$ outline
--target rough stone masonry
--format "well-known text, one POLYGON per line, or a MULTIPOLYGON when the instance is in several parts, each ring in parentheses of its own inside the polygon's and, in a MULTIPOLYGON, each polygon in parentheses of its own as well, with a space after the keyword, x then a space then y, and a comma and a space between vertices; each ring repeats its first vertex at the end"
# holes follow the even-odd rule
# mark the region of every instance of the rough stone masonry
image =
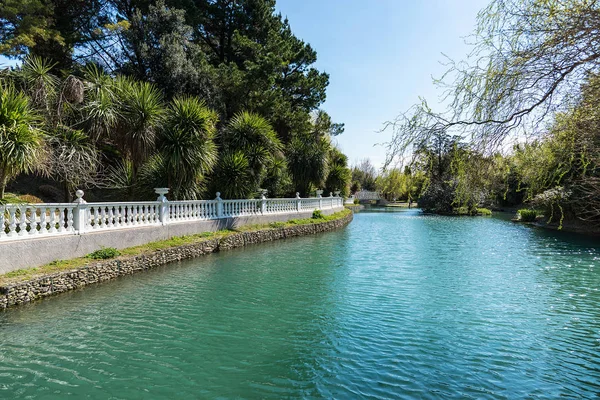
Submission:
POLYGON ((57 272, 30 280, 0 287, 0 309, 27 303, 60 293, 81 288, 87 285, 98 283, 170 263, 192 258, 211 253, 259 243, 335 230, 340 228, 351 222, 354 214, 350 212, 347 216, 334 220, 311 224, 293 226, 281 228, 269 228, 255 231, 234 233, 220 239, 206 239, 190 244, 145 253, 133 256, 122 256, 115 259, 93 262, 83 267, 73 270, 57 272))

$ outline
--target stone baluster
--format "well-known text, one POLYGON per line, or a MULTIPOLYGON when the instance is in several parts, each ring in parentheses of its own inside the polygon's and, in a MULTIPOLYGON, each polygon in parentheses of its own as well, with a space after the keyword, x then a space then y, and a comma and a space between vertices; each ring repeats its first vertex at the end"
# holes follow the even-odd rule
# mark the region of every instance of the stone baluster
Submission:
POLYGON ((9 208, 9 229, 8 236, 11 237, 15 235, 16 233, 16 226, 17 228, 16 219, 16 210, 14 206, 13 206, 9 208))
MULTIPOLYGON (((45 206, 40 209, 40 227, 39 234, 46 234, 48 233, 46 217, 46 208, 45 206)), ((0 224, 0 227, 2 227, 2 224, 0 224)))
POLYGON ((18 236, 23 236, 26 232, 26 208, 24 207, 19 207, 19 229, 18 236))
POLYGON ((35 235, 39 233, 37 226, 38 222, 37 221, 37 208, 35 207, 29 207, 29 228, 29 235, 35 235))
POLYGON ((66 228, 67 232, 72 232, 74 229, 74 215, 73 208, 71 207, 67 207, 66 209, 67 213, 66 220, 66 228))
POLYGON ((106 207, 102 205, 101 210, 100 216, 101 220, 101 228, 107 228, 107 222, 106 207))
POLYGON ((49 209, 50 215, 49 213, 50 218, 49 223, 49 233, 55 233, 56 231, 56 210, 54 207, 50 207, 49 209))
POLYGON ((58 210, 58 226, 59 224, 58 230, 60 233, 64 232, 65 228, 65 208, 63 207, 59 207, 58 210))

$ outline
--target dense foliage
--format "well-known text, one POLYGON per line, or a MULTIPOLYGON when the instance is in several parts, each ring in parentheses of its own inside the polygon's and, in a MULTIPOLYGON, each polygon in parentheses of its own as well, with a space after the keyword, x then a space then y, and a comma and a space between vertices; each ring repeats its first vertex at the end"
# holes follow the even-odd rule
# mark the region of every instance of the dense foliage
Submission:
POLYGON ((468 41, 473 47, 466 60, 459 62, 448 60, 448 72, 437 82, 443 91, 447 109, 435 111, 423 100, 388 124, 394 137, 388 146, 387 166, 411 152, 414 158, 410 164, 423 171, 427 178, 419 204, 434 212, 450 212, 459 208, 471 209, 486 203, 509 207, 526 201, 542 211, 548 220, 561 224, 566 219, 600 222, 600 138, 598 109, 600 105, 600 48, 597 29, 600 12, 599 2, 584 0, 494 0, 478 14, 476 30, 468 41), (518 145, 509 146, 506 139, 514 140, 518 145))
POLYGON ((0 3, 0 54, 23 59, 22 67, 1 73, 3 107, 19 107, 20 122, 1 120, 3 146, 20 146, 20 153, 5 163, 0 175, 2 188, 19 174, 37 169, 61 185, 67 201, 74 187, 99 187, 112 190, 114 196, 148 198, 154 185, 169 186, 175 198, 195 198, 214 195, 217 190, 227 197, 250 197, 260 189, 266 189, 271 196, 294 195, 297 190, 304 196, 319 188, 347 193, 350 179, 347 158, 332 145, 330 138, 343 132, 343 124, 334 123, 320 107, 325 100, 328 75, 315 69, 316 51, 292 33, 289 23, 275 12, 275 0, 200 0, 192 2, 177 0, 86 0, 10 1, 0 3))

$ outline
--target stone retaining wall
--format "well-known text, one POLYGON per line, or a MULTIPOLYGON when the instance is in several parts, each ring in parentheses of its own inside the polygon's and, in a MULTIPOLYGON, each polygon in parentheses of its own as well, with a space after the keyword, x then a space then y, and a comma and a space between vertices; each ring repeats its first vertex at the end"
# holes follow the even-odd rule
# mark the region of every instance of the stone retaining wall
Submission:
POLYGON ((94 262, 76 270, 64 271, 44 276, 27 281, 0 287, 0 309, 22 304, 92 284, 107 281, 118 277, 153 268, 158 266, 215 252, 265 242, 298 236, 309 235, 339 229, 352 221, 354 215, 350 212, 348 215, 336 220, 312 224, 292 226, 283 228, 272 228, 255 231, 234 233, 219 239, 208 239, 189 244, 128 257, 124 256, 109 260, 94 262))
MULTIPOLYGON (((175 237, 228 229, 237 229, 246 225, 260 225, 275 222, 286 222, 292 219, 298 219, 311 218, 312 211, 307 211, 260 215, 230 217, 210 220, 176 222, 163 225, 126 227, 122 229, 100 229, 86 233, 82 235, 68 234, 54 236, 27 238, 23 240, 16 240, 0 241, 0 274, 6 273, 20 269, 35 267, 57 261, 81 257, 104 247, 113 247, 119 249, 143 245, 152 242, 165 240, 175 237)), ((322 210, 323 214, 328 215, 344 210, 343 206, 338 208, 322 210)))

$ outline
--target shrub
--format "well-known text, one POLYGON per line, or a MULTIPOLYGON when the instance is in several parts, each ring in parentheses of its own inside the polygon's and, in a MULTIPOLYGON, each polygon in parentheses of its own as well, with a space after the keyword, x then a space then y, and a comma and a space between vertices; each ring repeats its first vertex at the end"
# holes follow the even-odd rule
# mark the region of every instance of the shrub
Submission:
POLYGON ((355 198, 354 200, 354 204, 359 204, 359 199, 355 198))
POLYGON ((477 208, 477 213, 480 215, 486 216, 490 216, 492 215, 492 211, 490 209, 484 208, 477 208))
POLYGON ((536 218, 538 214, 536 210, 526 209, 521 209, 517 211, 520 217, 520 221, 527 222, 535 222, 536 218))
POLYGON ((312 215, 312 219, 324 219, 325 217, 322 212, 321 210, 314 210, 312 215))
POLYGON ((19 198, 24 202, 30 204, 34 204, 43 203, 43 200, 36 196, 28 194, 24 194, 26 195, 20 195, 19 198))
POLYGON ((113 258, 119 256, 121 253, 115 248, 109 247, 111 248, 102 248, 91 253, 86 256, 88 258, 96 260, 113 258))

